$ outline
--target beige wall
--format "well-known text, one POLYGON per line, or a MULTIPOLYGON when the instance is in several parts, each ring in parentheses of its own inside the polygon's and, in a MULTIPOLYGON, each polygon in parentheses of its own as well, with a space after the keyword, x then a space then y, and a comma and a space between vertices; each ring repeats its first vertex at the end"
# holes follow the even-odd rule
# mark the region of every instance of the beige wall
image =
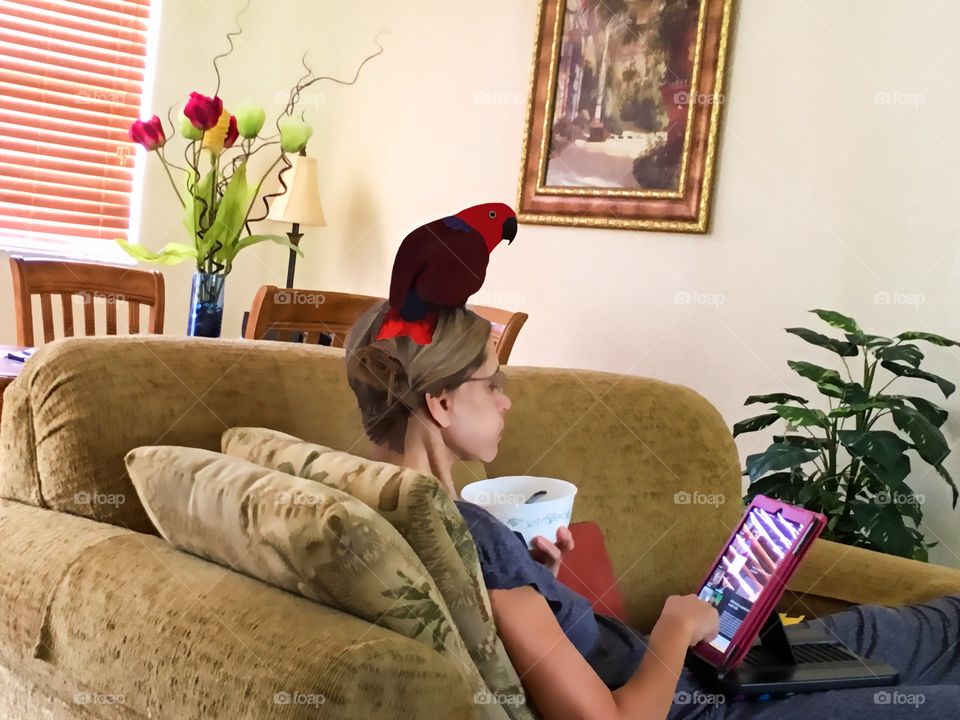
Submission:
MULTIPOLYGON (((960 112, 956 78, 960 49, 954 38, 960 6, 947 0, 927 0, 922 14, 907 0, 802 0, 743 0, 735 32, 711 233, 706 236, 522 226, 516 242, 495 251, 479 302, 519 308, 531 314, 513 353, 516 364, 592 368, 654 377, 691 386, 709 398, 731 423, 755 413, 741 405, 747 394, 781 390, 810 393, 785 365, 788 358, 830 364, 833 358, 784 333, 782 328, 820 322, 806 310, 821 306, 852 314, 869 331, 885 335, 917 328, 960 337, 957 303, 957 128, 960 112)), ((382 28, 385 53, 368 64, 353 88, 322 82, 307 91, 307 118, 316 125, 309 152, 319 158, 327 228, 308 230, 298 285, 384 295, 395 249, 406 232, 422 222, 485 200, 514 203, 536 12, 534 0, 367 0, 351 3, 318 2, 252 3, 235 55, 223 63, 223 96, 230 105, 249 97, 279 111, 273 99, 299 76, 299 54, 306 49, 316 72, 349 79, 382 28)), ((242 2, 165 0, 155 110, 181 100, 192 89, 211 92, 214 80, 207 60, 225 47, 222 38, 242 2)), ((924 531, 942 544, 931 552, 935 562, 960 566, 960 519, 941 480, 918 460, 911 482, 926 498, 924 531)), ((226 335, 238 335, 241 313, 261 282, 284 283, 285 251, 263 246, 243 255, 228 285, 226 335)), ((143 242, 153 246, 181 237, 176 204, 155 164, 148 175, 143 242)), ((183 333, 190 268, 168 270, 168 330, 183 333)), ((931 348, 928 369, 960 381, 960 351, 931 348)), ((960 406, 951 399, 946 434, 953 443, 960 425, 960 406)), ((740 441, 742 456, 761 449, 769 434, 740 441)), ((0 341, 12 342, 12 324, 6 314, 0 320, 0 341)), ((9 297, 9 279, 0 272, 0 297, 9 297)), ((916 381, 915 392, 937 398, 925 383, 916 381)), ((960 452, 947 465, 960 478, 960 452)))

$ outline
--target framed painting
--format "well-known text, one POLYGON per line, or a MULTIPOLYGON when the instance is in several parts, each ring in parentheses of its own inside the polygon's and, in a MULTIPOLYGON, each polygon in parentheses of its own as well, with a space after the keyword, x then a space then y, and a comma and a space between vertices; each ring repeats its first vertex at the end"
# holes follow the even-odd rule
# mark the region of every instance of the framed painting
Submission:
POLYGON ((707 233, 721 113, 724 102, 724 78, 734 0, 540 0, 533 70, 527 112, 518 200, 518 220, 524 223, 707 233))

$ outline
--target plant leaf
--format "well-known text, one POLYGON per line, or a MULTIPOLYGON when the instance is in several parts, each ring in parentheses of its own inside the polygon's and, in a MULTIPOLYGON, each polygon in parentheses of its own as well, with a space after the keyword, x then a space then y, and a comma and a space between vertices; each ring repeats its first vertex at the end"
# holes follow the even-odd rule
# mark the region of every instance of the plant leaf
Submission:
POLYGON ((828 438, 818 437, 810 437, 803 435, 773 435, 774 442, 780 442, 808 449, 817 450, 828 445, 828 438))
POLYGON ((196 258, 196 248, 180 243, 169 243, 157 252, 153 252, 141 245, 129 243, 121 238, 116 238, 116 242, 130 255, 138 260, 163 265, 176 265, 192 257, 196 258))
POLYGON ((901 454, 911 446, 894 432, 885 430, 840 430, 839 439, 852 455, 859 457, 868 457, 888 469, 892 468, 897 462, 901 454))
POLYGON ((793 473, 789 472, 779 472, 767 475, 751 483, 748 490, 751 495, 751 501, 753 495, 760 494, 770 497, 788 500, 792 497, 793 481, 793 473))
POLYGON ((907 343, 878 348, 874 354, 879 358, 892 361, 902 361, 915 368, 919 367, 924 355, 916 345, 907 343))
POLYGON ((782 470, 802 464, 817 457, 819 453, 783 443, 773 443, 764 452, 751 455, 746 458, 746 471, 754 482, 771 471, 782 470))
POLYGON ((813 313, 832 326, 846 331, 856 336, 863 336, 862 331, 855 320, 838 312, 820 309, 809 310, 809 312, 813 313))
POLYGON ((788 360, 787 363, 789 367, 803 377, 819 383, 825 378, 835 379, 842 381, 839 374, 836 370, 821 367, 811 363, 803 361, 796 361, 788 360))
POLYGON ((889 338, 882 336, 867 334, 859 336, 849 333, 845 333, 845 337, 851 342, 862 345, 869 348, 884 346, 893 344, 893 340, 889 338))
POLYGON ((908 331, 897 335, 896 337, 901 340, 924 340, 933 344, 944 347, 951 346, 960 346, 960 342, 955 341, 939 335, 931 333, 915 331, 908 331))
POLYGON ((948 412, 934 403, 923 398, 903 395, 888 395, 878 394, 877 399, 893 398, 911 403, 928 421, 938 428, 942 426, 948 417, 948 412))
POLYGON ((830 422, 825 414, 819 409, 802 408, 786 405, 778 405, 774 408, 778 415, 786 420, 793 426, 800 427, 814 425, 822 427, 830 427, 830 422))
POLYGON ((948 471, 940 464, 934 466, 937 471, 946 481, 950 487, 952 492, 952 508, 955 509, 958 501, 958 496, 960 496, 957 486, 948 471))
POLYGON ((897 427, 907 434, 921 458, 932 465, 936 466, 940 464, 950 451, 947 441, 941 431, 931 423, 917 410, 908 406, 899 406, 892 410, 893 419, 897 427))
POLYGON ((829 412, 829 417, 834 418, 850 417, 861 412, 873 409, 888 409, 901 406, 903 402, 893 399, 878 399, 865 402, 852 403, 847 405, 840 406, 829 412))
POLYGON ((780 419, 780 414, 775 413, 768 413, 752 417, 737 423, 733 426, 733 436, 735 437, 741 434, 760 430, 776 422, 780 419))
POLYGON ((897 363, 887 360, 881 360, 881 366, 898 376, 923 379, 932 382, 936 383, 945 396, 948 397, 955 391, 956 387, 953 383, 937 375, 915 368, 897 363))
POLYGON ((793 328, 786 328, 786 332, 793 334, 812 344, 832 351, 842 356, 847 357, 858 356, 859 350, 856 344, 835 339, 805 328, 795 327, 793 328))
POLYGON ((772 393, 760 395, 752 395, 747 398, 744 405, 756 403, 773 403, 784 404, 789 401, 793 400, 802 404, 808 404, 807 400, 799 396, 788 393, 772 393))
POLYGON ((910 458, 903 452, 896 460, 891 467, 885 467, 868 457, 860 458, 864 468, 880 482, 890 488, 898 488, 903 484, 911 469, 910 458))

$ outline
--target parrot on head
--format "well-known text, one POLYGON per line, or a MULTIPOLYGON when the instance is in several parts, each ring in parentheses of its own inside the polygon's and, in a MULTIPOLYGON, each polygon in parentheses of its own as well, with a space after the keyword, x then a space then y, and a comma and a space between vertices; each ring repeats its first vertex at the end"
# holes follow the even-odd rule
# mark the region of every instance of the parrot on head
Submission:
POLYGON ((510 245, 516 236, 518 225, 516 215, 508 205, 501 203, 487 203, 469 207, 455 214, 430 222, 411 231, 400 244, 393 265, 389 298, 389 310, 375 339, 408 336, 420 345, 431 343, 440 308, 464 307, 469 296, 478 291, 483 284, 490 253, 504 238, 510 245))

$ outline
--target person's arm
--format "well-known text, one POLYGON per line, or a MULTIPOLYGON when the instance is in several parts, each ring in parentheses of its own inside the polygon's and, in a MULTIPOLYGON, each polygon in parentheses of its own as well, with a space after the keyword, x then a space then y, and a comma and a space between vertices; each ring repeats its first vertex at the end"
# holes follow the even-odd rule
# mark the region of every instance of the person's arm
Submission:
POLYGON ((693 630, 692 624, 674 614, 664 614, 654 627, 647 650, 636 672, 624 686, 612 693, 564 633, 543 596, 532 587, 523 586, 505 590, 489 590, 491 607, 501 640, 526 690, 544 720, 661 720, 667 717, 693 630))

